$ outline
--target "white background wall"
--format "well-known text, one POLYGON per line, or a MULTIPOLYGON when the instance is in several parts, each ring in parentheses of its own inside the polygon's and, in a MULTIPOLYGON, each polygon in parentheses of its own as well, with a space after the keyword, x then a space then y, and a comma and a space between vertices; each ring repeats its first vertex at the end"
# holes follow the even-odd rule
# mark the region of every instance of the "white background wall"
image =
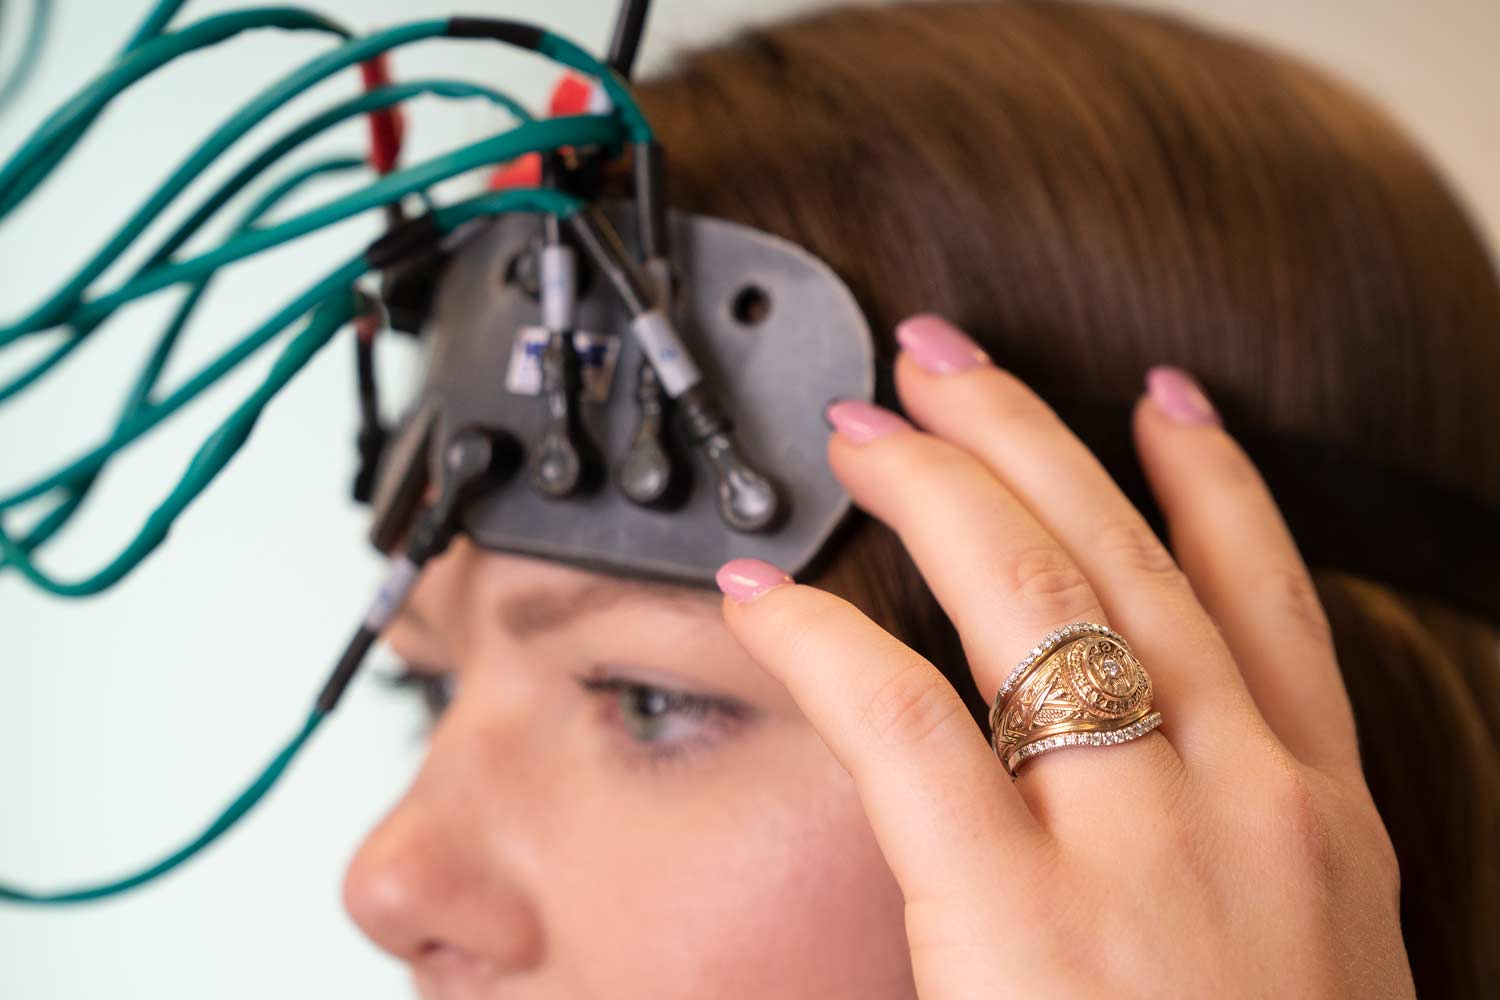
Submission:
MULTIPOLYGON (((297 725, 376 579, 377 562, 363 544, 364 514, 346 499, 354 414, 348 344, 341 337, 270 408, 248 447, 180 525, 167 545, 123 586, 91 600, 67 602, 42 597, 9 574, 0 575, 0 878, 48 888, 127 870, 194 835, 297 725)), ((50 911, 0 907, 0 998, 355 997, 377 1000, 409 995, 402 969, 373 951, 341 913, 337 893, 343 865, 361 835, 397 796, 421 751, 416 703, 364 678, 268 802, 222 844, 164 883, 107 904, 50 911)), ((1500 3, 1489 0, 1173 0, 1160 4, 1274 41, 1332 66, 1379 96, 1435 154, 1483 221, 1493 244, 1500 235, 1500 112, 1500 3)), ((120 221, 180 154, 266 79, 327 45, 322 39, 262 33, 201 56, 144 85, 102 121, 74 159, 0 233, 0 317, 20 314, 120 221)), ((80 353, 70 370, 0 414, 0 491, 7 491, 97 438, 166 303, 136 307, 80 353)), ((118 550, 181 470, 188 452, 249 384, 243 377, 137 449, 45 562, 68 577, 93 569, 118 550)), ((18 106, 0 118, 0 151, 12 150, 41 115, 98 69, 144 13, 144 1, 55 0, 55 30, 40 72, 18 106)), ((174 371, 178 376, 375 231, 360 221, 238 270, 214 292, 174 371)), ((648 70, 681 46, 813 4, 788 0, 658 0, 644 52, 648 70)), ((449 75, 502 82, 536 105, 554 77, 539 61, 471 44, 418 46, 397 56, 399 76, 449 75)), ((603 51, 614 0, 514 0, 464 10, 536 20, 603 51)), ((478 137, 500 122, 474 105, 422 105, 408 149, 418 156, 478 137)), ((364 29, 451 12, 442 0, 324 0, 322 8, 364 29)), ((13 51, 20 22, 14 1, 0 30, 0 60, 13 51)), ((364 127, 356 123, 322 149, 359 151, 364 127)), ((301 107, 304 113, 354 89, 344 79, 301 107)), ((197 17, 231 5, 197 0, 187 11, 197 17)))

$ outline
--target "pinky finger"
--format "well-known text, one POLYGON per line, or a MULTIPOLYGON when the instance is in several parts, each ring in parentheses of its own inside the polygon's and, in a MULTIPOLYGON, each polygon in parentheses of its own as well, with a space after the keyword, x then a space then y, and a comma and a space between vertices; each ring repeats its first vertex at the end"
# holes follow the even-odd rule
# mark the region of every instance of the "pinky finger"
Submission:
POLYGON ((781 682, 854 781, 877 840, 907 900, 963 898, 1001 858, 1018 867, 1043 843, 1044 834, 998 761, 954 688, 938 670, 843 599, 810 586, 793 584, 778 568, 759 560, 735 559, 719 569, 726 624, 751 656, 781 682))
POLYGON ((1162 367, 1151 371, 1148 396, 1137 404, 1133 429, 1143 468, 1167 519, 1173 547, 1202 604, 1220 628, 1259 710, 1281 742, 1299 759, 1312 766, 1357 772, 1359 767, 1354 721, 1326 618, 1309 571, 1264 480, 1236 441, 1223 430, 1195 384, 1181 371, 1162 367))

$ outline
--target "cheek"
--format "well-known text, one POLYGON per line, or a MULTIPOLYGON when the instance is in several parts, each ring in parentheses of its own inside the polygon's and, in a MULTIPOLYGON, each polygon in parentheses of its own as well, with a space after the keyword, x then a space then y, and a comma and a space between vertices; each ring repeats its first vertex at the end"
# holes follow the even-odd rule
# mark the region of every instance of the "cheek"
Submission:
POLYGON ((849 996, 882 1000, 915 996, 904 934, 902 897, 874 840, 850 779, 816 736, 804 728, 769 752, 740 759, 732 773, 716 774, 711 788, 702 786, 614 835, 612 851, 622 867, 596 876, 588 918, 597 969, 616 983, 634 983, 642 998, 786 998, 849 996))

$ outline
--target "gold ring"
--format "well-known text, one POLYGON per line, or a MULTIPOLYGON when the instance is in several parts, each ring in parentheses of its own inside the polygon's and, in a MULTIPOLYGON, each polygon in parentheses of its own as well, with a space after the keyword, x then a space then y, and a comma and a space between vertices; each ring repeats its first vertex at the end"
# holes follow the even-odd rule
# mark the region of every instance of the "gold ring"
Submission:
POLYGON ((1013 779, 1021 762, 1042 753, 1067 746, 1100 746, 1121 743, 1146 735, 1161 723, 1161 713, 1152 710, 1152 681, 1124 638, 1105 625, 1079 621, 1054 631, 1028 652, 1002 684, 990 712, 991 746, 1013 779))

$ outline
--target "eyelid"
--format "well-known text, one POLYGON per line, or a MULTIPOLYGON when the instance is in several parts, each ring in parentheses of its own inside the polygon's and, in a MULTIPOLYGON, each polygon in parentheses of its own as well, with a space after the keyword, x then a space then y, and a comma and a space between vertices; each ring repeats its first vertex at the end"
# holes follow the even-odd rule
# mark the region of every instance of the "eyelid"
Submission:
POLYGON ((703 703, 731 718, 749 718, 759 713, 754 707, 737 697, 698 688, 658 671, 642 668, 595 664, 587 674, 574 674, 580 685, 591 692, 600 692, 625 688, 642 688, 655 690, 680 698, 703 703))
POLYGON ((456 682, 452 671, 409 663, 402 663, 396 671, 382 671, 377 674, 378 681, 394 690, 414 694, 421 699, 427 718, 427 728, 431 728, 446 710, 455 695, 453 686, 456 682))
POLYGON ((601 710, 606 713, 611 741, 620 749, 612 756, 627 766, 654 769, 688 763, 713 752, 720 744, 732 739, 760 713, 751 706, 731 697, 684 689, 680 687, 637 680, 632 671, 615 672, 597 664, 588 674, 574 674, 588 696, 601 700, 601 710), (673 704, 667 713, 677 718, 690 720, 695 728, 691 736, 675 740, 642 740, 629 733, 619 716, 621 699, 640 689, 664 694, 673 704))
POLYGON ((382 681, 393 684, 409 682, 418 677, 444 676, 453 672, 446 668, 411 659, 401 658, 393 668, 378 672, 378 676, 382 681))

